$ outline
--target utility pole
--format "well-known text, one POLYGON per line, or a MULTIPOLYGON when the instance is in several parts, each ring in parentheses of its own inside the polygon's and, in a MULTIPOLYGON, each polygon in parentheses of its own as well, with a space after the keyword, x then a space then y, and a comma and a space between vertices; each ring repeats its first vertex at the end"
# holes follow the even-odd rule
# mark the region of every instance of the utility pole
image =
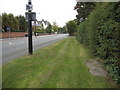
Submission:
POLYGON ((36 19, 36 13, 31 11, 33 10, 33 8, 31 0, 28 0, 28 4, 26 6, 26 10, 27 10, 29 11, 24 14, 26 14, 26 18, 28 21, 28 29, 29 27, 28 32, 28 49, 29 55, 32 55, 33 54, 33 50, 32 39, 32 21, 35 21, 36 19))

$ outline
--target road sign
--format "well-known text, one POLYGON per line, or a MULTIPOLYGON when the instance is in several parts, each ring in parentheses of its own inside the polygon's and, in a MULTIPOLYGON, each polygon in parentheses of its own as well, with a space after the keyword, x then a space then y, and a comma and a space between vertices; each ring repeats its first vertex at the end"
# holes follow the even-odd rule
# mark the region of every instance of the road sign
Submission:
POLYGON ((32 12, 33 8, 33 5, 31 4, 27 5, 26 6, 26 10, 31 10, 32 12))
POLYGON ((6 30, 10 30, 10 28, 6 28, 6 30))
POLYGON ((26 20, 36 21, 36 13, 34 12, 26 12, 25 15, 26 16, 26 20))

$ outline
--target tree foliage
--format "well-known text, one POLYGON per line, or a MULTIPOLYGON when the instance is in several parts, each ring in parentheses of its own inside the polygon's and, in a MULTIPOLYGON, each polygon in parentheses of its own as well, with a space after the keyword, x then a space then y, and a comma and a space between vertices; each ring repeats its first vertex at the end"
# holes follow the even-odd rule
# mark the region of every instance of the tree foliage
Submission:
POLYGON ((90 13, 94 8, 95 7, 95 3, 93 2, 77 2, 76 7, 75 5, 74 9, 77 10, 78 15, 76 15, 78 23, 78 24, 86 19, 90 13))
POLYGON ((18 30, 21 32, 25 32, 27 28, 27 23, 24 16, 20 15, 16 17, 18 22, 18 30))
POLYGON ((25 19, 25 17, 20 15, 21 16, 16 16, 16 17, 12 14, 3 13, 2 16, 2 27, 4 30, 4 32, 7 32, 7 28, 9 27, 12 33, 13 32, 15 31, 20 32, 25 32, 27 29, 27 23, 25 19))
POLYGON ((70 36, 74 35, 76 31, 77 26, 76 21, 72 20, 73 21, 70 21, 66 24, 67 30, 70 36))
POLYGON ((58 32, 58 33, 62 34, 60 33, 65 33, 63 34, 67 33, 67 29, 66 26, 62 26, 64 27, 59 27, 58 32))
POLYGON ((67 28, 68 27, 64 26, 62 28, 62 33, 68 33, 67 28))
POLYGON ((51 34, 52 32, 52 26, 49 22, 49 24, 46 29, 46 33, 51 34))
POLYGON ((58 32, 59 27, 58 26, 56 22, 54 20, 52 27, 52 29, 55 31, 53 32, 58 32))
POLYGON ((0 33, 2 30, 2 15, 0 13, 0 33))

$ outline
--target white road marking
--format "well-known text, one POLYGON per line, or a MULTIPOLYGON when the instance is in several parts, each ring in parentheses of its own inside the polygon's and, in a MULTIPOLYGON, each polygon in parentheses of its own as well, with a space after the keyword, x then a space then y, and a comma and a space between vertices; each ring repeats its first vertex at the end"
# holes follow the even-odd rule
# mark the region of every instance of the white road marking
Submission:
POLYGON ((10 41, 9 44, 9 45, 13 45, 10 41))
POLYGON ((20 43, 25 43, 22 41, 20 41, 20 43))
POLYGON ((16 45, 24 43, 25 42, 21 41, 16 43, 9 42, 9 45, 16 45))

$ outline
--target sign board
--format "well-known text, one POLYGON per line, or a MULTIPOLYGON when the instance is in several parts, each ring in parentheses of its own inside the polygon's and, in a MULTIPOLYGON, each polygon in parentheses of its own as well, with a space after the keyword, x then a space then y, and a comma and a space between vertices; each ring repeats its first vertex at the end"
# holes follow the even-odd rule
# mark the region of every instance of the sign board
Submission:
POLYGON ((26 12, 25 15, 26 16, 26 20, 36 21, 36 13, 34 12, 26 12))
POLYGON ((31 10, 32 11, 33 10, 33 6, 30 4, 31 5, 26 5, 26 10, 31 10))
POLYGON ((6 28, 6 30, 10 30, 10 28, 6 28))

